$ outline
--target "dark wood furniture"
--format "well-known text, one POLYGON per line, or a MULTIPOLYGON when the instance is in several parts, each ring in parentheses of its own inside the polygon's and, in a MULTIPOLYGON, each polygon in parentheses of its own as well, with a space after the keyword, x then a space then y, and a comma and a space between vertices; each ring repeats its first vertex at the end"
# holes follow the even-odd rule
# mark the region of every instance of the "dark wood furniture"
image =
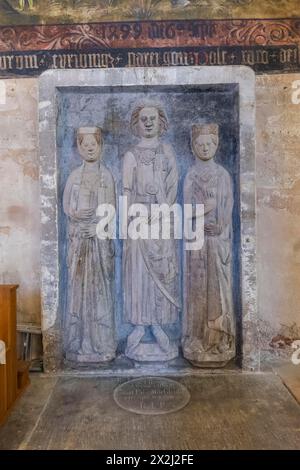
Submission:
POLYGON ((4 341, 6 348, 6 365, 0 365, 0 424, 5 420, 14 403, 20 394, 29 383, 29 364, 17 360, 17 345, 16 306, 16 301, 17 285, 0 285, 0 340, 4 341))

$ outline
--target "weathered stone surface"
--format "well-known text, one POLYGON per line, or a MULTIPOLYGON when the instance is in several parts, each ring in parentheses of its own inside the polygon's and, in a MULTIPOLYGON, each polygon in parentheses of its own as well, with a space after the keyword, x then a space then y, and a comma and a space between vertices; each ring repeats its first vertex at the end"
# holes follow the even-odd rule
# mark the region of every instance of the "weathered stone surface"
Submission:
MULTIPOLYGON (((180 305, 178 290, 178 262, 176 240, 170 236, 168 240, 159 239, 135 240, 129 238, 124 243, 123 256, 124 316, 125 320, 133 325, 133 329, 127 339, 126 354, 129 358, 141 361, 162 361, 171 360, 178 356, 178 348, 165 332, 164 327, 177 322, 180 305), (147 329, 150 329, 155 340, 146 344, 141 341, 147 329)), ((138 139, 138 143, 125 153, 123 167, 123 190, 129 204, 166 204, 170 207, 176 202, 177 198, 179 176, 173 146, 167 145, 162 141, 162 136, 168 128, 168 121, 164 110, 162 106, 150 102, 146 104, 136 103, 131 116, 131 128, 133 133, 138 139)), ((143 221, 143 229, 149 233, 153 221, 148 218, 143 221)))
MULTIPOLYGON (((203 367, 211 365, 222 367, 234 357, 236 352, 236 322, 233 299, 233 263, 234 235, 233 214, 234 200, 232 178, 226 169, 215 161, 216 154, 219 146, 219 125, 215 123, 203 125, 193 125, 191 135, 191 145, 195 158, 195 162, 186 175, 184 185, 184 204, 202 204, 204 211, 204 235, 203 246, 197 250, 186 250, 183 273, 184 285, 184 303, 183 336, 182 341, 184 357, 192 362, 195 366, 203 367)), ((189 242, 185 239, 185 248, 189 242)))
POLYGON ((37 105, 38 95, 37 97, 38 84, 36 79, 23 79, 21 80, 3 80, 5 87, 5 101, 0 106, 0 125, 1 129, 0 142, 0 268, 0 283, 10 283, 19 284, 18 295, 18 321, 40 324, 40 221, 39 202, 39 166, 37 150, 38 132, 37 105))
POLYGON ((115 283, 114 268, 114 240, 100 239, 97 235, 97 224, 99 220, 97 216, 97 207, 102 204, 109 204, 112 208, 116 206, 114 181, 112 175, 102 162, 103 146, 103 133, 101 127, 82 127, 77 130, 77 147, 83 162, 69 174, 63 193, 63 210, 67 217, 67 250, 68 282, 65 294, 66 310, 63 320, 64 348, 67 360, 89 363, 108 362, 115 358, 117 345, 115 330, 114 287, 115 283))
MULTIPOLYGON (((257 200, 258 280, 258 305, 263 345, 267 349, 272 339, 282 328, 281 324, 285 324, 293 337, 293 324, 299 325, 299 288, 299 210, 299 145, 300 119, 299 106, 292 103, 293 82, 300 79, 300 74, 279 74, 272 76, 256 76, 257 131, 256 136, 256 169, 258 196, 257 200)), ((8 132, 1 133, 0 170, 1 219, 0 228, 0 272, 1 282, 19 282, 18 301, 18 316, 21 321, 39 323, 41 286, 39 277, 40 225, 39 200, 39 164, 37 154, 38 129, 37 121, 38 79, 3 80, 6 85, 6 102, 0 105, 1 128, 8 132), (9 129, 6 124, 8 118, 11 124, 9 129)), ((254 206, 251 202, 255 178, 253 160, 246 158, 242 162, 241 189, 243 196, 242 210, 244 223, 248 235, 242 240, 245 251, 254 239, 255 231, 252 220, 255 215, 254 206)), ((44 295, 44 309, 48 311, 43 320, 45 329, 52 325, 57 313, 56 297, 52 294, 58 289, 51 273, 43 268, 43 278, 52 279, 53 290, 44 295)), ((41 179, 44 191, 42 198, 42 223, 56 219, 51 212, 51 196, 55 182, 54 176, 41 179)), ((55 235, 56 225, 50 223, 43 235, 43 256, 54 259, 57 255, 55 242, 51 241, 55 235)), ((45 94, 44 101, 40 106, 47 116, 50 97, 45 94)), ((45 345, 49 343, 48 351, 52 350, 51 363, 57 349, 50 340, 45 339, 45 345)), ((246 148, 252 149, 254 141, 246 137, 246 148)), ((41 121, 40 125, 41 131, 48 121, 41 121)), ((58 331, 53 331, 51 338, 57 337, 58 331)), ((44 144, 52 147, 53 139, 44 144)), ((117 77, 111 83, 121 83, 117 77)), ((114 125, 121 126, 120 122, 114 121, 114 125)), ((253 261, 250 255, 249 264, 253 261)), ((249 309, 253 308, 250 301, 249 309)), ((254 282, 253 275, 250 281, 254 282)))
POLYGON ((32 436, 32 432, 36 424, 45 408, 45 405, 49 399, 57 381, 56 377, 43 376, 40 374, 35 374, 30 376, 30 384, 16 403, 12 411, 4 425, 0 427, 0 450, 20 450, 26 448, 27 445, 32 436))
POLYGON ((146 377, 132 380, 123 383, 116 387, 114 391, 114 400, 121 408, 138 414, 155 415, 165 414, 178 411, 186 406, 190 399, 190 394, 187 388, 180 382, 162 377, 146 377))
MULTIPOLYGON (((240 146, 240 162, 241 210, 240 214, 241 226, 240 283, 241 289, 240 347, 245 353, 243 357, 243 367, 256 371, 259 366, 259 353, 257 349, 256 275, 255 249, 255 222, 254 125, 255 121, 254 92, 254 75, 251 70, 243 67, 198 67, 184 70, 179 68, 159 69, 127 69, 80 71, 51 71, 43 75, 40 80, 40 139, 41 169, 42 225, 42 274, 44 337, 47 348, 45 355, 46 370, 48 370, 48 359, 51 359, 51 367, 58 368, 61 361, 61 347, 57 347, 58 337, 61 326, 63 307, 59 301, 60 287, 59 240, 58 209, 55 198, 58 192, 57 182, 59 149, 56 145, 56 91, 58 87, 61 94, 65 87, 77 87, 82 92, 89 93, 95 85, 100 93, 103 86, 124 87, 129 90, 136 86, 170 86, 219 86, 220 82, 227 86, 239 86, 240 146)), ((193 110, 193 119, 199 118, 199 111, 193 110)), ((73 126, 66 114, 66 125, 73 126)), ((111 118, 113 123, 117 120, 114 114, 111 118)), ((88 113, 84 112, 83 117, 88 118, 88 113)), ((62 139, 58 135, 58 143, 62 139)))
MULTIPOLYGON (((293 82, 300 79, 299 73, 289 75, 256 77, 257 121, 256 139, 257 145, 257 200, 258 282, 258 308, 262 331, 261 340, 263 349, 270 349, 270 343, 273 337, 282 333, 282 325, 285 325, 285 335, 293 340, 295 327, 300 326, 299 313, 300 292, 299 287, 299 252, 300 240, 299 236, 300 216, 300 177, 299 154, 300 130, 300 105, 292 104, 293 82)), ((282 353, 286 347, 282 344, 283 351, 277 351, 282 353)), ((290 356, 290 347, 286 351, 290 356)))
POLYGON ((0 448, 19 448, 25 450, 66 450, 109 449, 113 450, 148 449, 184 450, 191 449, 277 449, 299 449, 300 439, 298 431, 300 415, 299 406, 278 377, 271 374, 238 374, 229 375, 217 374, 181 378, 177 380, 188 389, 191 395, 191 401, 185 407, 177 412, 161 415, 144 415, 131 413, 117 406, 113 399, 113 390, 126 379, 106 378, 87 378, 69 377, 59 378, 53 390, 52 378, 39 378, 36 384, 27 390, 22 398, 22 407, 17 405, 15 411, 1 431, 0 436, 0 448))

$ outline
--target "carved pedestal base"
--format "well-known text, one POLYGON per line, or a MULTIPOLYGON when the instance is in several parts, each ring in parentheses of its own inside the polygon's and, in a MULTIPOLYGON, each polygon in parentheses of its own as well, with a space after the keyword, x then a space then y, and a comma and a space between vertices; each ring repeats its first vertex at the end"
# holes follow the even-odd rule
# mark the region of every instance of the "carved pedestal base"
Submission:
POLYGON ((85 354, 67 353, 66 356, 66 360, 79 363, 104 363, 112 361, 116 357, 112 354, 96 354, 98 353, 90 354, 85 354))
POLYGON ((161 349, 157 343, 139 343, 134 349, 130 348, 126 348, 125 353, 127 357, 136 361, 147 362, 160 362, 172 360, 178 356, 178 346, 174 343, 170 342, 170 345, 167 351, 161 349))
POLYGON ((228 363, 230 361, 235 357, 235 351, 227 351, 223 353, 217 354, 213 354, 206 352, 198 353, 200 352, 189 352, 185 351, 184 356, 190 363, 196 367, 203 368, 220 368, 225 367, 228 363))

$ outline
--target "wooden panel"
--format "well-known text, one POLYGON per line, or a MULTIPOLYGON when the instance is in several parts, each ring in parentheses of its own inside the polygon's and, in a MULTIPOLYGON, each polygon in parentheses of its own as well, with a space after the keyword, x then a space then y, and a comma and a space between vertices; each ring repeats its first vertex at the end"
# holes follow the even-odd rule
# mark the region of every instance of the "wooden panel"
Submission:
POLYGON ((6 346, 6 365, 0 366, 0 393, 1 395, 0 416, 5 415, 7 411, 13 404, 17 396, 17 361, 16 338, 16 290, 18 286, 14 285, 0 285, 0 339, 4 341, 6 346))
POLYGON ((30 382, 29 378, 29 374, 30 362, 21 360, 18 360, 17 365, 17 392, 18 394, 22 392, 27 386, 30 382))
POLYGON ((8 308, 9 304, 10 294, 10 289, 7 289, 2 286, 0 286, 0 339, 2 339, 5 343, 7 350, 10 346, 11 342, 11 338, 9 322, 9 317, 10 309, 8 308))
POLYGON ((7 409, 7 397, 6 376, 6 366, 4 365, 0 365, 0 425, 4 419, 6 415, 7 409))
POLYGON ((8 350, 6 355, 7 359, 6 369, 7 385, 7 407, 10 408, 15 400, 17 395, 17 378, 16 357, 15 350, 8 350))

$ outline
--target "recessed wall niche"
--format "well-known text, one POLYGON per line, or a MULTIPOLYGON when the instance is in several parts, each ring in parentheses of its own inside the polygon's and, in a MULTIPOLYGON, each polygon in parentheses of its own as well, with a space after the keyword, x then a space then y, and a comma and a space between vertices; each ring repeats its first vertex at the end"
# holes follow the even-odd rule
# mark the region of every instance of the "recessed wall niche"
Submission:
MULTIPOLYGON (((221 367, 230 361, 231 366, 254 370, 258 369, 255 255, 255 211, 254 76, 252 71, 244 67, 196 67, 181 69, 144 69, 93 71, 53 71, 44 73, 40 79, 40 135, 42 214, 42 238, 43 324, 46 370, 75 369, 106 375, 149 374, 149 370, 158 374, 195 372, 204 367, 221 367), (197 251, 187 260, 184 239, 153 246, 150 241, 139 243, 116 239, 109 247, 87 235, 91 225, 86 212, 74 213, 73 206, 87 210, 91 203, 91 192, 117 201, 129 186, 135 202, 184 203, 188 194, 193 203, 213 204, 206 218, 207 236, 201 256, 197 251), (144 120, 158 118, 159 124, 155 145, 145 149, 143 142, 150 142, 134 131, 133 113, 146 108, 144 120), (94 171, 85 174, 83 145, 92 141, 99 128, 101 135, 98 141, 101 161, 98 180, 94 171), (214 146, 211 168, 201 164, 207 159, 205 147, 214 146), (189 305, 193 305, 193 319, 190 320, 189 305), (194 276, 192 289, 186 280, 194 276), (97 324, 105 325, 103 329, 97 333, 97 324), (196 185, 186 189, 187 180, 196 185), (211 228, 212 221, 222 229, 211 228), (157 170, 156 161, 164 162, 157 170), (166 258, 169 263, 161 269, 166 258)), ((154 124, 145 122, 145 132, 152 132, 154 124)))

